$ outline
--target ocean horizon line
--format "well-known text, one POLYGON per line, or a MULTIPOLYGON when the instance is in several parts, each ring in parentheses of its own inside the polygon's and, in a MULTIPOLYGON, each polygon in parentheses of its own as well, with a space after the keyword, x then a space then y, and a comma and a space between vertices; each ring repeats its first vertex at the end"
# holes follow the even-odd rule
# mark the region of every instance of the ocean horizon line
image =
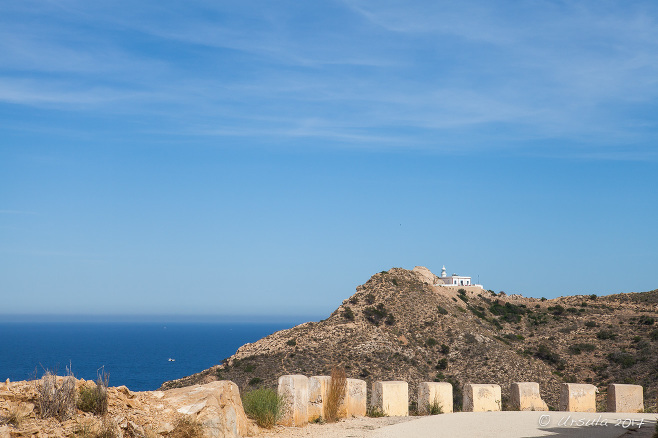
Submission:
POLYGON ((225 323, 238 324, 250 324, 291 323, 295 325, 311 321, 319 321, 327 317, 322 315, 254 315, 191 314, 187 315, 175 314, 0 314, 0 323, 190 323, 221 324, 225 323))

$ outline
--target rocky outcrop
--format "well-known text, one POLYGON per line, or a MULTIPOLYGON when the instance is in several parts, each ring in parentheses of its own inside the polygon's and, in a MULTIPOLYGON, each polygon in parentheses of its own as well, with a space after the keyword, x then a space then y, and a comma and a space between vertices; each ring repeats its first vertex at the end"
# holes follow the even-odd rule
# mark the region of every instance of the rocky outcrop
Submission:
POLYGON ((417 266, 413 268, 412 272, 418 275, 421 280, 422 281, 427 284, 432 285, 436 284, 438 277, 434 274, 427 268, 422 266, 417 266))
MULTIPOLYGON (((38 381, 0 383, 0 438, 23 436, 43 436, 46 431, 48 437, 67 437, 103 427, 111 427, 119 437, 166 436, 174 430, 183 417, 201 424, 205 438, 235 438, 251 436, 257 432, 257 428, 245 415, 237 385, 229 381, 217 381, 206 384, 164 391, 133 392, 124 386, 108 388, 108 415, 104 419, 78 410, 73 418, 66 421, 59 421, 53 418, 41 419, 38 412, 37 393, 38 381)), ((93 383, 77 379, 76 388, 93 383)))
POLYGON ((230 381, 218 381, 206 384, 164 391, 163 401, 176 408, 177 412, 186 415, 192 415, 205 426, 207 438, 230 438, 253 435, 253 427, 244 412, 239 392, 238 386, 230 381))

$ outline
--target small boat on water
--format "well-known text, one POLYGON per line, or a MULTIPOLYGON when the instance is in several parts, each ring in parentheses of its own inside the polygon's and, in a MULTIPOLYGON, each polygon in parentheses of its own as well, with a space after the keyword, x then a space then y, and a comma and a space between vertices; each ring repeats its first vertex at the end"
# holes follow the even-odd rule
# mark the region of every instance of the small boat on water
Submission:
POLYGON ((168 361, 171 362, 175 362, 175 359, 171 358, 169 358, 168 361))

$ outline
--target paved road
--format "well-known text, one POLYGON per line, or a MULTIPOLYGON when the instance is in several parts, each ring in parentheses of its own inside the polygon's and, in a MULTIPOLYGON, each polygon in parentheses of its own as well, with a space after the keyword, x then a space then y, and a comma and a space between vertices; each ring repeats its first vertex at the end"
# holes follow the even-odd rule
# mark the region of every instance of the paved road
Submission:
POLYGON ((384 427, 375 431, 372 438, 484 438, 488 437, 521 438, 543 437, 566 438, 617 438, 622 436, 630 438, 652 438, 658 414, 588 413, 546 412, 504 412, 464 413, 453 413, 420 418, 416 420, 384 427))

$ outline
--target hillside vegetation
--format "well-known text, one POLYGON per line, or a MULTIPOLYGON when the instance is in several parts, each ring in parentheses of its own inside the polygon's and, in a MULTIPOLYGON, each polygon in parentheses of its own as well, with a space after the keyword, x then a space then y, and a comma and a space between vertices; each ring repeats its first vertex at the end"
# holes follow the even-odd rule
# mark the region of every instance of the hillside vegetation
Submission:
POLYGON ((465 383, 497 383, 503 388, 503 404, 508 403, 510 382, 539 381, 543 397, 550 407, 556 408, 560 382, 592 383, 600 388, 599 400, 602 409, 607 383, 630 383, 644 385, 646 407, 651 410, 656 410, 658 359, 657 291, 599 297, 595 295, 562 297, 550 300, 529 298, 490 291, 476 291, 432 286, 432 279, 424 269, 408 270, 395 268, 374 275, 324 321, 307 323, 275 333, 254 343, 245 345, 219 365, 194 375, 163 384, 163 389, 226 379, 236 382, 242 391, 263 387, 275 387, 279 376, 286 374, 328 375, 333 365, 344 366, 348 377, 364 379, 370 383, 376 380, 404 380, 410 383, 410 397, 415 400, 417 384, 422 381, 448 381, 454 384, 456 408, 461 404, 460 387, 465 383))

